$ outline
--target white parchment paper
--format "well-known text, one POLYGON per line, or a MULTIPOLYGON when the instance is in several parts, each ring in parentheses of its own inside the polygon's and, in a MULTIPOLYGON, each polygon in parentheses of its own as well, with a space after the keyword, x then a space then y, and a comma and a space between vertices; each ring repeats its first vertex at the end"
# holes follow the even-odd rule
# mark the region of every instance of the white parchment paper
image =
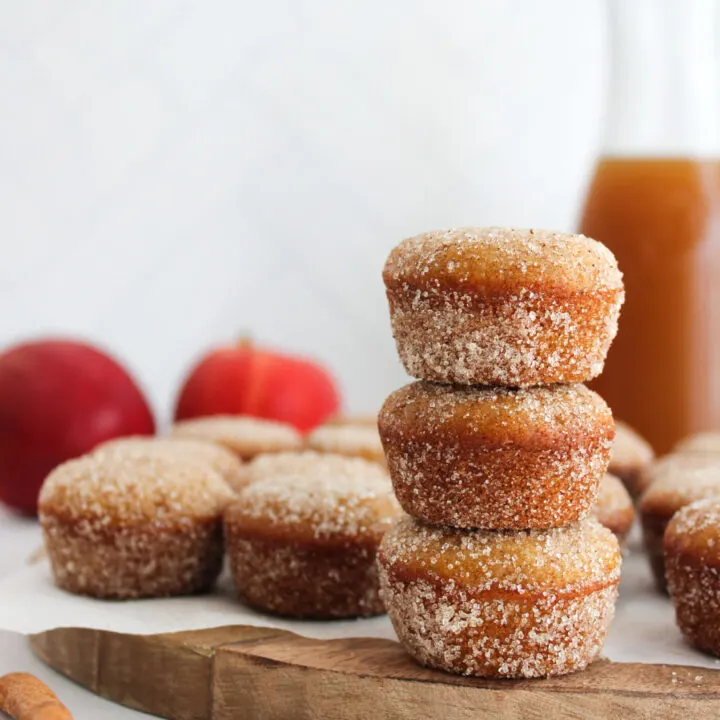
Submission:
MULTIPOLYGON (((236 601, 227 578, 222 578, 214 595, 188 598, 118 602, 101 601, 70 595, 54 587, 47 562, 42 561, 0 582, 0 629, 29 634, 58 627, 84 627, 138 634, 148 634, 242 624, 282 628, 313 638, 364 637, 395 638, 395 634, 387 617, 358 620, 321 622, 283 620, 253 611, 236 601)), ((654 590, 646 559, 634 542, 625 557, 616 615, 604 649, 604 656, 615 661, 677 664, 720 669, 720 661, 696 651, 685 644, 675 624, 673 608, 669 599, 654 590)))

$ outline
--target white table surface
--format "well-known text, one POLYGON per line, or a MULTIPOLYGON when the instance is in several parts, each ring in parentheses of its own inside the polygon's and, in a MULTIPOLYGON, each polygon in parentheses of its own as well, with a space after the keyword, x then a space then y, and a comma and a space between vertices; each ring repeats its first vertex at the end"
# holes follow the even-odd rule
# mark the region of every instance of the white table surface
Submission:
MULTIPOLYGON (((33 674, 48 684, 72 712, 76 720, 91 718, 99 720, 128 720, 151 716, 126 709, 102 699, 76 685, 50 669, 34 657, 24 636, 13 633, 0 631, 0 676, 10 672, 25 671, 33 674)), ((39 528, 36 521, 19 518, 10 514, 0 506, 0 579, 23 567, 27 558, 41 543, 39 528)), ((0 718, 5 718, 4 714, 0 712, 0 718)))
POLYGON ((11 515, 0 503, 0 579, 23 567, 27 558, 35 549, 41 545, 41 536, 37 521, 11 515))

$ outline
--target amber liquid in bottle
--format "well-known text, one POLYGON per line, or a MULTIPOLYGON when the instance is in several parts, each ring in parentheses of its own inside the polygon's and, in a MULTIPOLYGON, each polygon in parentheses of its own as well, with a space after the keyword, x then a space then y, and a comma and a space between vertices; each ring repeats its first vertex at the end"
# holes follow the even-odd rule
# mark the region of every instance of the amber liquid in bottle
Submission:
POLYGON ((648 438, 658 452, 668 452, 680 438, 697 431, 720 428, 720 161, 683 158, 605 158, 598 163, 582 216, 581 232, 606 244, 613 251, 624 274, 626 301, 621 314, 619 333, 609 353, 604 372, 592 385, 612 407, 615 416, 633 425, 648 438))

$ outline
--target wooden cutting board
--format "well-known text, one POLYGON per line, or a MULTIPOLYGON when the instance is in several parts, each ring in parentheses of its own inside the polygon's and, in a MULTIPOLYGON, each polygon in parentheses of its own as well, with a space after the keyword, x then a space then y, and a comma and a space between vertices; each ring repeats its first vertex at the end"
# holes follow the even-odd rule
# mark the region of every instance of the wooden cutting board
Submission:
POLYGON ((93 692, 118 703, 172 720, 320 720, 444 719, 557 720, 562 719, 605 720, 609 718, 703 720, 720 718, 720 671, 693 667, 596 661, 587 671, 559 678, 519 681, 470 679, 420 667, 393 641, 374 639, 313 640, 284 631, 246 626, 238 626, 169 634, 143 636, 73 628, 56 629, 30 637, 34 652, 47 664, 93 692))

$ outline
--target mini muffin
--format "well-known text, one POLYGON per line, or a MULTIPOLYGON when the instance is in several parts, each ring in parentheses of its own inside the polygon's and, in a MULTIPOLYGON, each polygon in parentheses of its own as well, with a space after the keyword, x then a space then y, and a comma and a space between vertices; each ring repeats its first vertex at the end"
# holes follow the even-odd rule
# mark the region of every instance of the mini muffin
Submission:
POLYGON ((332 426, 346 426, 377 427, 377 413, 363 413, 361 414, 344 414, 338 415, 328 420, 326 424, 332 426))
POLYGON ((214 442, 228 449, 244 460, 249 460, 259 454, 297 450, 303 445, 300 433, 288 424, 251 417, 241 416, 209 416, 175 423, 171 431, 172 437, 214 442))
POLYGON ((331 453, 351 457, 357 457, 385 465, 385 456, 376 424, 371 426, 349 425, 327 425, 316 429, 307 437, 307 447, 318 452, 331 453))
POLYGON ((664 547, 668 590, 675 607, 677 624, 686 638, 692 645, 720 657, 720 498, 696 501, 678 511, 668 525, 664 538, 664 547))
POLYGON ((389 255, 383 273, 390 309, 391 321, 399 355, 409 375, 436 382, 524 387, 542 384, 584 382, 596 377, 602 370, 606 353, 617 331, 618 316, 624 297, 622 277, 613 254, 602 244, 583 236, 540 230, 468 227, 425 233, 402 241, 389 255))
POLYGON ((322 619, 370 616, 385 612, 378 593, 376 554, 382 536, 400 512, 386 474, 378 465, 361 459, 327 456, 316 461, 312 472, 308 472, 307 462, 303 460, 294 472, 290 468, 247 486, 225 513, 226 547, 232 576, 240 598, 257 609, 286 616, 322 619))
POLYGON ((705 432, 689 436, 680 441, 675 447, 673 452, 677 454, 699 454, 720 455, 720 433, 716 432, 705 432))
POLYGON ((403 509, 410 515, 432 523, 464 528, 516 529, 556 527, 569 524, 588 514, 596 500, 598 485, 607 468, 614 432, 612 414, 600 396, 579 384, 521 389, 455 386, 419 381, 397 390, 388 397, 379 415, 379 427, 395 492, 403 509))
POLYGON ((39 512, 45 545, 56 584, 69 592, 101 598, 120 599, 187 595, 209 590, 220 572, 223 552, 222 531, 222 513, 234 495, 221 476, 209 467, 164 456, 124 457, 111 453, 85 456, 59 465, 46 479, 40 493, 39 512))
POLYGON ((322 453, 309 450, 304 451, 266 454, 260 455, 244 466, 245 476, 245 485, 277 476, 286 475, 312 475, 318 472, 326 474, 334 469, 342 476, 347 470, 347 457, 338 454, 322 453))
POLYGON ((246 485, 246 474, 242 462, 234 453, 215 443, 197 440, 174 438, 132 436, 118 438, 105 442, 94 450, 94 454, 115 454, 131 457, 143 457, 164 456, 173 457, 188 463, 204 463, 220 474, 232 489, 237 490, 246 485))
POLYGON ((593 514, 602 525, 612 531, 621 543, 625 540, 631 529, 634 522, 635 512, 632 500, 624 485, 617 477, 608 473, 600 481, 598 497, 593 510, 593 514))
POLYGON ((621 558, 616 537, 591 517, 567 528, 513 532, 466 531, 429 525, 405 516, 385 536, 378 556, 382 594, 390 618, 404 648, 422 664, 455 673, 484 677, 541 677, 564 674, 585 668, 600 652, 613 614, 620 572, 621 558))
POLYGON ((654 452, 650 444, 628 425, 615 419, 616 434, 610 461, 609 472, 618 477, 623 483, 633 499, 636 500, 646 489, 647 476, 643 475, 643 470, 654 460, 654 452))
POLYGON ((648 476, 649 488, 641 498, 638 508, 642 526, 644 543, 658 588, 662 591, 666 591, 666 584, 663 548, 663 537, 669 521, 677 511, 695 501, 720 495, 720 457, 688 454, 690 455, 671 455, 657 461, 647 468, 644 474, 648 476))

